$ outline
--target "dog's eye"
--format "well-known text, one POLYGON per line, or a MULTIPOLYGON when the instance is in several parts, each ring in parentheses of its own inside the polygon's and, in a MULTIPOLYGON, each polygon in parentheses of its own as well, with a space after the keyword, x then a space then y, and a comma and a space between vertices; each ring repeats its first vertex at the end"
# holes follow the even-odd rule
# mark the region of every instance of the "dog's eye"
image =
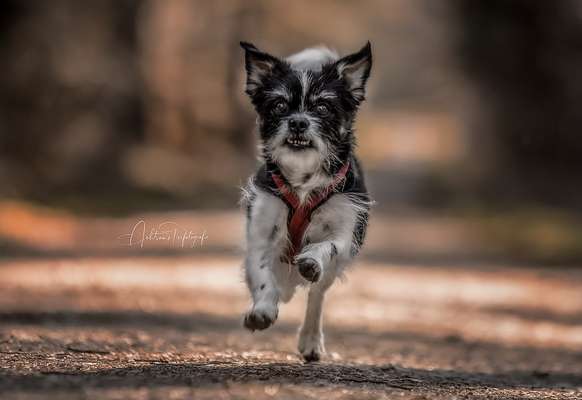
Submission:
POLYGON ((317 106, 316 109, 317 112, 322 115, 325 115, 329 113, 329 109, 326 105, 322 104, 321 104, 317 106))
POLYGON ((275 105, 273 109, 275 113, 279 114, 283 114, 284 113, 288 110, 288 106, 286 102, 282 101, 278 101, 275 105))

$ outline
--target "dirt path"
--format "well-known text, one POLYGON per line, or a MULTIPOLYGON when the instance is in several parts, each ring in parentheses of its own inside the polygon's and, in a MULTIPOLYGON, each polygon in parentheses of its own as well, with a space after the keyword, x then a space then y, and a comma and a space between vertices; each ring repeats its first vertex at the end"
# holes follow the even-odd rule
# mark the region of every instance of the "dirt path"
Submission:
POLYGON ((272 398, 356 399, 377 398, 499 398, 582 399, 582 274, 571 270, 537 270, 485 267, 469 270, 452 267, 403 266, 360 263, 346 282, 333 288, 327 300, 326 316, 328 357, 321 363, 304 365, 295 354, 295 334, 304 307, 304 292, 282 308, 277 326, 266 332, 251 334, 241 328, 240 317, 248 305, 238 265, 240 261, 234 257, 153 257, 100 258, 4 261, 0 262, 0 399, 73 398, 143 399, 201 398, 206 399, 239 398, 263 399, 272 398))

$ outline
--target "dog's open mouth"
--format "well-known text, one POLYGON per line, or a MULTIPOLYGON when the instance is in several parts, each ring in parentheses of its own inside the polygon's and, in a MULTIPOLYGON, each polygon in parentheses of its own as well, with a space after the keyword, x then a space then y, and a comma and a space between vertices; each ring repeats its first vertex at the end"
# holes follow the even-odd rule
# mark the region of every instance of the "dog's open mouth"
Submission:
POLYGON ((296 138, 289 137, 286 141, 287 146, 291 147, 293 149, 299 150, 307 148, 312 147, 312 141, 305 138, 296 138))

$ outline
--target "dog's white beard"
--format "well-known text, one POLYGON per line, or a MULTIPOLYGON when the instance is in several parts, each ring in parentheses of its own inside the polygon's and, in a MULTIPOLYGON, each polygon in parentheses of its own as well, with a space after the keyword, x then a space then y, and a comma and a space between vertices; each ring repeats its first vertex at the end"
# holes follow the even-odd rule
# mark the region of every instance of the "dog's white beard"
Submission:
POLYGON ((305 178, 306 175, 313 174, 319 170, 321 165, 321 158, 318 152, 313 149, 308 149, 300 151, 296 151, 289 149, 283 148, 277 158, 277 162, 283 173, 291 185, 295 187, 300 186, 305 178))
POLYGON ((322 168, 324 157, 317 149, 308 149, 300 151, 295 151, 284 147, 280 147, 273 153, 273 158, 278 165, 288 182, 292 185, 298 196, 301 203, 305 202, 310 194, 315 190, 327 186, 331 183, 332 178, 325 174, 322 168))

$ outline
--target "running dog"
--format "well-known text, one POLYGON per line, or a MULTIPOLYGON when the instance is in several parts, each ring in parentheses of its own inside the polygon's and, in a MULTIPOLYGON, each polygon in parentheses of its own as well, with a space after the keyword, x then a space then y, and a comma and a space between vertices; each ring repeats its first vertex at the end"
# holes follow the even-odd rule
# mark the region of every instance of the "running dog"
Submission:
POLYGON ((308 285, 308 302, 304 321, 299 331, 298 350, 306 361, 318 361, 325 351, 322 327, 322 311, 325 292, 343 272, 360 250, 365 236, 372 201, 366 189, 361 165, 355 154, 354 122, 358 108, 365 98, 365 90, 372 66, 371 46, 369 42, 357 52, 340 58, 335 52, 323 47, 306 49, 285 59, 279 58, 262 51, 250 43, 240 42, 245 52, 246 91, 257 113, 261 164, 243 190, 242 203, 247 215, 246 236, 247 251, 244 265, 246 281, 254 303, 244 317, 244 326, 251 331, 266 329, 277 320, 279 302, 288 302, 293 296, 297 286, 308 285))

